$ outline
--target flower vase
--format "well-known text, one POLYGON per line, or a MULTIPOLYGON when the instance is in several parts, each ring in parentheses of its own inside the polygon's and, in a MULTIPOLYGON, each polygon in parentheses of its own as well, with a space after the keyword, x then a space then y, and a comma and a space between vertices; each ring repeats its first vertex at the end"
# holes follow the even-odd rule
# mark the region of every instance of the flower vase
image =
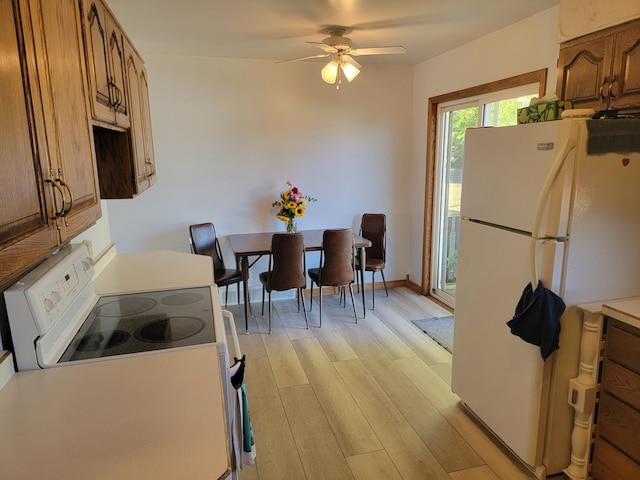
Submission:
POLYGON ((294 218, 290 218, 287 222, 286 227, 286 232, 289 233, 296 233, 297 231, 297 227, 296 222, 294 218))

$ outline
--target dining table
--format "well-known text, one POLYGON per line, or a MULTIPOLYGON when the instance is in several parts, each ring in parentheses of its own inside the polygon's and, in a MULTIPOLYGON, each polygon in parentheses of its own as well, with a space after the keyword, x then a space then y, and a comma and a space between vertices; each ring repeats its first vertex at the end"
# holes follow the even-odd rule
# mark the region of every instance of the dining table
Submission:
MULTIPOLYGON (((272 237, 274 233, 284 233, 282 232, 260 232, 258 233, 232 234, 227 236, 236 259, 240 263, 242 275, 244 298, 245 328, 247 334, 249 333, 248 322, 250 308, 248 283, 249 279, 249 270, 262 256, 270 254, 272 237), (257 257, 250 263, 250 257, 257 257)), ((305 252, 322 250, 323 229, 298 230, 298 232, 303 234, 305 252)), ((353 247, 359 249, 360 259, 361 277, 364 278, 366 248, 371 246, 371 241, 353 232, 353 247)), ((366 298, 364 283, 361 289, 364 316, 366 316, 365 302, 366 298)))

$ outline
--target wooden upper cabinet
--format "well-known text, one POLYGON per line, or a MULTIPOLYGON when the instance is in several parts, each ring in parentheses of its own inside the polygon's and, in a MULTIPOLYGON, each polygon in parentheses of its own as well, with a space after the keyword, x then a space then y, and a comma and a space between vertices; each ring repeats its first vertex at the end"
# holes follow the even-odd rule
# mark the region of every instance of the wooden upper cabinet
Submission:
POLYGON ((77 7, 77 0, 28 0, 32 14, 36 53, 38 61, 47 60, 38 71, 40 78, 41 94, 44 101, 44 114, 47 137, 50 141, 49 150, 51 175, 64 194, 63 214, 57 222, 61 243, 77 235, 96 222, 101 214, 97 170, 94 150, 92 128, 80 12, 77 7))
POLYGON ((146 69, 143 68, 139 78, 140 82, 140 98, 142 106, 143 131, 145 150, 145 174, 147 182, 147 188, 154 184, 156 180, 156 169, 153 142, 151 123, 149 96, 148 89, 147 74, 146 69))
POLYGON ((132 198, 149 188, 156 180, 155 162, 153 150, 146 70, 142 59, 135 49, 106 4, 101 0, 80 0, 84 29, 84 40, 88 66, 89 82, 92 92, 93 131, 101 197, 105 199, 117 199, 132 198))
POLYGON ((155 162, 153 152, 147 82, 146 73, 143 62, 129 42, 125 42, 126 62, 125 61, 128 86, 131 127, 130 137, 134 163, 135 190, 138 194, 150 187, 155 181, 155 162))
POLYGON ((35 260, 48 254, 58 243, 57 232, 53 227, 54 205, 52 189, 45 185, 48 172, 48 157, 44 142, 42 110, 37 98, 30 97, 26 94, 30 90, 29 73, 35 71, 34 56, 25 56, 25 50, 31 43, 32 35, 30 30, 24 31, 20 22, 19 6, 11 0, 0 0, 0 55, 3 65, 0 69, 0 155, 3 172, 0 179, 0 284, 5 282, 35 260))
POLYGON ((640 109, 640 20, 636 20, 572 40, 561 45, 558 64, 558 78, 556 91, 560 99, 573 101, 573 108, 592 108, 597 111, 613 108, 628 111, 640 109))
POLYGON ((613 74, 618 77, 612 77, 611 103, 615 108, 626 109, 635 109, 637 112, 640 108, 640 22, 636 22, 634 28, 630 28, 617 34, 613 62, 613 74))
POLYGON ((76 0, 0 0, 0 57, 4 66, 0 69, 0 158, 5 171, 0 180, 0 284, 4 285, 63 243, 95 223, 101 214, 98 190, 80 23, 76 0))
POLYGON ((124 49, 124 36, 117 23, 105 5, 101 1, 81 0, 81 9, 84 26, 84 36, 88 70, 92 101, 92 114, 94 119, 125 128, 129 127, 127 96, 125 92, 124 49))

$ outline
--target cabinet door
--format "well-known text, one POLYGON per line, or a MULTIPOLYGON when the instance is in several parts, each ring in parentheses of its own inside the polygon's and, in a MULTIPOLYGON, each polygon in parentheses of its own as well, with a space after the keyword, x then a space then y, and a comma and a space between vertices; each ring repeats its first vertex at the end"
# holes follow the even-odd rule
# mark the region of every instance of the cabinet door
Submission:
POLYGON ((124 39, 123 33, 111 15, 107 11, 106 15, 108 39, 107 46, 110 76, 109 79, 111 87, 112 101, 112 105, 114 109, 116 125, 127 128, 131 125, 128 116, 128 100, 125 91, 125 62, 124 39))
POLYGON ((54 215, 52 189, 45 183, 48 173, 48 158, 42 130, 42 113, 37 90, 32 90, 29 85, 30 73, 34 70, 34 55, 26 56, 25 45, 31 45, 31 32, 22 28, 18 4, 8 0, 0 0, 0 57, 2 64, 0 71, 0 104, 2 111, 0 118, 0 155, 3 173, 0 177, 0 272, 0 285, 4 284, 52 250, 57 244, 56 230, 50 218, 54 215))
POLYGON ((597 111, 608 108, 608 88, 612 61, 611 54, 613 47, 613 37, 609 35, 594 35, 576 42, 567 42, 561 46, 558 63, 558 82, 556 91, 560 99, 573 101, 573 108, 592 108, 597 111))
POLYGON ((86 81, 80 15, 77 6, 77 0, 28 0, 34 29, 34 42, 37 59, 39 80, 44 105, 43 109, 48 142, 52 180, 58 185, 63 197, 62 215, 57 219, 60 242, 64 242, 92 225, 100 216, 100 200, 94 150, 88 88, 86 81))
POLYGON ((619 33, 616 37, 616 41, 614 53, 614 59, 613 74, 611 86, 611 106, 619 109, 632 108, 637 110, 640 105, 640 23, 636 22, 631 27, 619 33))
POLYGON ((106 12, 101 2, 83 0, 81 12, 83 16, 84 28, 84 39, 88 71, 92 100, 91 104, 93 117, 110 123, 115 122, 115 114, 112 104, 112 97, 107 53, 108 49, 108 35, 106 19, 106 12))
POLYGON ((145 153, 145 173, 149 187, 156 182, 156 169, 153 142, 152 133, 150 107, 148 90, 147 73, 144 67, 139 77, 140 81, 140 91, 142 106, 145 153))
POLYGON ((134 190, 136 194, 144 190, 147 186, 147 177, 145 171, 145 153, 142 103, 141 99, 140 84, 140 77, 143 67, 142 61, 130 44, 125 43, 126 59, 126 69, 128 85, 130 112, 130 121, 131 125, 130 132, 132 159, 134 171, 134 190))

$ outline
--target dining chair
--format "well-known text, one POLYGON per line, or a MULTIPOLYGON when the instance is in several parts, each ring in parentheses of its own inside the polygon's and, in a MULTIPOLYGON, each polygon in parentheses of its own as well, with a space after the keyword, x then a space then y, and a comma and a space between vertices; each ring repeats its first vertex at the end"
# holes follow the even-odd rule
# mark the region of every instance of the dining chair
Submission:
POLYGON ((306 287, 306 281, 305 272, 306 266, 304 246, 304 237, 302 233, 275 233, 272 237, 268 271, 259 274, 259 278, 263 286, 262 299, 262 312, 264 316, 264 307, 265 291, 268 291, 269 325, 269 334, 272 330, 272 291, 283 291, 297 289, 298 309, 299 313, 301 299, 307 330, 309 327, 303 291, 306 287))
MULTIPOLYGON (((385 291, 388 298, 388 292, 384 273, 386 254, 386 217, 384 214, 364 213, 362 217, 360 231, 361 236, 371 241, 371 246, 365 249, 365 260, 364 271, 371 272, 372 309, 375 309, 375 273, 380 271, 382 278, 385 291)), ((365 288, 364 278, 364 274, 361 269, 361 260, 358 255, 356 259, 356 268, 361 274, 362 288, 365 288)))
POLYGON ((212 257, 214 266, 214 279, 218 287, 225 287, 225 309, 227 305, 228 293, 229 285, 236 284, 237 286, 238 304, 240 304, 240 284, 242 281, 242 273, 236 264, 236 269, 227 269, 225 266, 215 228, 213 224, 211 222, 190 225, 189 229, 193 253, 212 257))
POLYGON ((313 283, 319 286, 320 328, 322 320, 322 286, 330 286, 342 288, 348 286, 353 307, 354 316, 357 324, 357 317, 352 286, 355 276, 354 272, 355 262, 352 229, 330 229, 324 231, 319 263, 319 267, 309 269, 308 274, 311 280, 311 312, 313 300, 313 283))

